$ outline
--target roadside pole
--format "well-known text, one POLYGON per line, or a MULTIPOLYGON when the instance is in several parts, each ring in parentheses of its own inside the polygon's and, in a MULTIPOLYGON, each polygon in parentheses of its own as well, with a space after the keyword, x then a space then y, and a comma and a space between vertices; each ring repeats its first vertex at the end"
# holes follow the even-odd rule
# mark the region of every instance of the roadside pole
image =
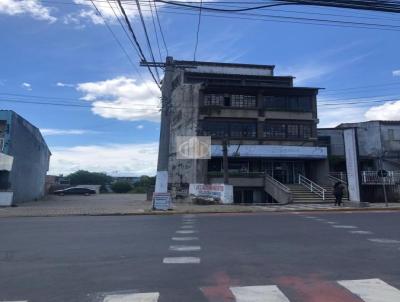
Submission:
POLYGON ((159 150, 157 166, 157 170, 155 190, 156 193, 168 193, 168 169, 170 138, 171 106, 172 79, 174 70, 173 59, 172 57, 167 57, 165 67, 165 73, 162 85, 162 89, 161 104, 162 102, 161 117, 160 133, 159 144, 159 150))
MULTIPOLYGON (((379 159, 380 171, 384 171, 383 166, 383 158, 385 153, 384 148, 382 133, 381 123, 379 123, 379 127, 380 143, 381 151, 379 155, 379 159)), ((388 203, 387 196, 386 188, 385 184, 387 175, 381 175, 385 177, 382 177, 383 181, 382 181, 384 197, 385 202, 385 206, 388 207, 388 203)))
MULTIPOLYGON (((386 184, 386 179, 387 175, 386 174, 384 175, 380 175, 383 177, 379 177, 382 179, 382 186, 384 195, 385 205, 387 208, 388 206, 388 202, 386 188, 385 182, 386 184)), ((380 171, 380 173, 384 173, 383 165, 382 160, 382 156, 383 158, 382 154, 379 159, 380 171)), ((378 177, 380 176, 379 174, 378 177)))
POLYGON ((224 138, 222 142, 223 146, 223 168, 224 180, 224 184, 229 184, 228 163, 228 149, 227 147, 228 143, 226 138, 224 138))

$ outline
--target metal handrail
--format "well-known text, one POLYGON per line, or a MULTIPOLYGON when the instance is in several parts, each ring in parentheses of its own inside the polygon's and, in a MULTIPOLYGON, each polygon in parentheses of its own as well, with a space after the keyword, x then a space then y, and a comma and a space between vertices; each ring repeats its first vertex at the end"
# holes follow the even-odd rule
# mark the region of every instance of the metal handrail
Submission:
POLYGON ((322 197, 323 200, 325 200, 325 197, 326 189, 325 189, 309 179, 300 174, 299 175, 298 181, 300 185, 302 185, 308 189, 312 192, 316 194, 321 197, 322 197))
POLYGON ((347 173, 345 172, 329 172, 329 176, 337 179, 343 182, 346 182, 347 184, 347 173))
POLYGON ((329 178, 334 181, 336 182, 340 182, 346 185, 347 185, 347 182, 341 179, 331 175, 328 175, 328 179, 329 178))
POLYGON ((272 182, 279 186, 280 188, 289 193, 290 191, 291 193, 290 188, 289 188, 282 183, 277 180, 271 176, 267 174, 265 174, 265 179, 267 179, 272 182))

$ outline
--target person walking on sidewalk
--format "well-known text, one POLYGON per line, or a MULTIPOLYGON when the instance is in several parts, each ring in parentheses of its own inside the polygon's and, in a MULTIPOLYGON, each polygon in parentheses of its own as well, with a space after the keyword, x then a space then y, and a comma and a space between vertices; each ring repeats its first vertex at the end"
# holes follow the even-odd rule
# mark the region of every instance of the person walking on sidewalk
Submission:
POLYGON ((333 189, 333 193, 335 197, 335 204, 333 205, 337 206, 335 205, 341 206, 345 188, 343 184, 340 181, 335 183, 333 189))

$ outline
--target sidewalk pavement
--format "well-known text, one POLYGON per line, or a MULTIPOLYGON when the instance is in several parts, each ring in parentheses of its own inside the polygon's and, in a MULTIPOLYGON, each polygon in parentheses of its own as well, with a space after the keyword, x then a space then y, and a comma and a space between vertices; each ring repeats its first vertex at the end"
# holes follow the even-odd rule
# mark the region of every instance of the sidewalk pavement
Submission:
POLYGON ((0 208, 0 217, 42 217, 86 215, 90 216, 111 215, 171 214, 178 213, 245 213, 268 212, 285 212, 308 211, 353 211, 400 210, 400 203, 391 203, 388 208, 383 203, 375 204, 371 204, 367 207, 361 207, 346 203, 341 207, 335 207, 332 203, 328 204, 298 204, 278 205, 274 204, 258 205, 197 205, 186 203, 174 203, 171 211, 151 211, 151 202, 146 200, 145 194, 101 194, 92 196, 49 196, 40 201, 23 203, 17 207, 0 208))

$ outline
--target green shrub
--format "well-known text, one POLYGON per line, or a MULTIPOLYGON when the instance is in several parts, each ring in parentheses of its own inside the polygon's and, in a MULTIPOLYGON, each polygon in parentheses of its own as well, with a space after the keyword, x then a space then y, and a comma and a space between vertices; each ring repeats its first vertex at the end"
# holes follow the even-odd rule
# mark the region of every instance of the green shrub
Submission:
POLYGON ((130 183, 126 182, 116 182, 111 185, 111 189, 116 193, 127 193, 132 189, 132 185, 130 183))

